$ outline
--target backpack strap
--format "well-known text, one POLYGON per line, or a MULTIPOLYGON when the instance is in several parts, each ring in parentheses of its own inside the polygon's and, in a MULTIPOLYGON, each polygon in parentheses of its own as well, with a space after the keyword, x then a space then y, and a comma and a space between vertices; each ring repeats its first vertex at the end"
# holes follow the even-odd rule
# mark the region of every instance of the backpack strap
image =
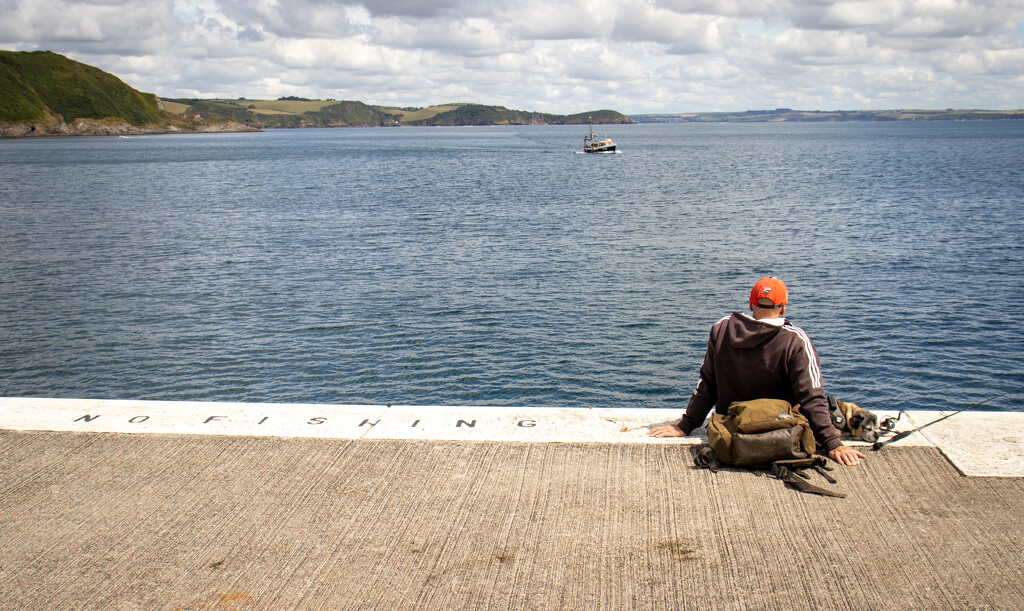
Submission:
MULTIPOLYGON (((751 468, 755 470, 770 470, 769 476, 783 481, 799 491, 826 496, 841 498, 847 498, 844 493, 833 491, 810 483, 803 469, 813 469, 831 484, 836 484, 837 480, 827 473, 832 470, 825 456, 816 455, 805 459, 780 460, 770 464, 751 468)), ((708 469, 713 473, 717 473, 722 466, 712 448, 708 444, 691 448, 695 467, 708 469)))
MULTIPOLYGON (((805 476, 782 465, 778 464, 773 464, 771 469, 770 476, 781 480, 800 491, 820 495, 841 498, 847 497, 844 493, 834 491, 823 488, 810 483, 805 476)), ((834 483, 834 479, 827 477, 834 483)))
POLYGON ((812 467, 827 481, 831 484, 836 484, 838 481, 826 472, 831 469, 831 467, 826 466, 824 467, 815 465, 817 466, 812 467))
POLYGON ((806 459, 784 460, 777 461, 768 468, 771 469, 778 467, 787 469, 790 473, 794 473, 808 480, 801 470, 807 468, 812 469, 817 472, 820 476, 831 484, 836 484, 837 480, 828 473, 833 470, 833 468, 826 457, 821 455, 815 455, 806 459))
POLYGON ((708 468, 711 472, 716 473, 721 468, 721 464, 718 460, 713 449, 710 446, 704 445, 696 449, 693 456, 695 466, 699 468, 708 468))

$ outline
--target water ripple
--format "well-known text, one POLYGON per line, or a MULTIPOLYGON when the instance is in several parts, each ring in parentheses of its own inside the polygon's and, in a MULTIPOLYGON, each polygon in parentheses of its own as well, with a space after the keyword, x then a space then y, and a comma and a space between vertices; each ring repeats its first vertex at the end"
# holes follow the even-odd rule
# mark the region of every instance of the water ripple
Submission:
MULTIPOLYGON (((743 306, 750 283, 762 274, 780 275, 791 287, 790 317, 812 335, 820 351, 828 390, 867 406, 946 409, 1024 387, 1024 335, 1015 319, 1024 289, 1023 124, 1006 122, 963 124, 708 125, 608 126, 625 153, 604 158, 576 154, 579 131, 570 127, 314 130, 127 140, 102 138, 0 141, 0 395, 200 400, 664 407, 678 411, 689 398, 712 322, 743 306)), ((989 407, 1024 410, 1017 395, 989 407)))

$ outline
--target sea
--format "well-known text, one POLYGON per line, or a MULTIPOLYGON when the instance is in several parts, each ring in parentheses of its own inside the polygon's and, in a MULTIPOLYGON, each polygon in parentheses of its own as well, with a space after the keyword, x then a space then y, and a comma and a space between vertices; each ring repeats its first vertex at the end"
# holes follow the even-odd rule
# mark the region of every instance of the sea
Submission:
POLYGON ((790 287, 789 319, 808 333, 818 349, 827 392, 870 409, 960 409, 985 400, 983 410, 1024 410, 1024 121, 652 124, 594 126, 620 146, 615 155, 582 155, 587 126, 423 127, 279 130, 256 133, 0 140, 0 396, 293 403, 662 408, 681 413, 692 393, 713 322, 746 308, 750 288, 760 276, 776 275, 790 287))

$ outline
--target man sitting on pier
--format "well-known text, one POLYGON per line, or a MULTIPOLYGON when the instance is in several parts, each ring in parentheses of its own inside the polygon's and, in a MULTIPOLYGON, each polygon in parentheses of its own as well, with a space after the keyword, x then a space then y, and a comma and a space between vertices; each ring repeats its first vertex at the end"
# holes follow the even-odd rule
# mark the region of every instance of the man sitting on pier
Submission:
POLYGON ((811 341, 804 331, 792 325, 784 317, 788 296, 786 285, 778 278, 766 277, 756 283, 750 294, 750 308, 754 318, 737 312, 721 320, 712 327, 705 357, 700 369, 698 384, 679 423, 653 428, 648 435, 655 437, 686 436, 703 424, 711 409, 716 406, 719 413, 724 415, 732 402, 767 398, 784 400, 794 405, 799 404, 801 412, 807 417, 818 446, 834 460, 842 465, 857 465, 864 454, 843 445, 831 421, 821 375, 820 362, 811 341))

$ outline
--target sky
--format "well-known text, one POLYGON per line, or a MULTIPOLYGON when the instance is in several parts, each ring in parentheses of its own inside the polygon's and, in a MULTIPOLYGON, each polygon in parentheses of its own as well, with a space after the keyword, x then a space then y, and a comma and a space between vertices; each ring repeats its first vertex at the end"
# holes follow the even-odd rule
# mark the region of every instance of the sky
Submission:
POLYGON ((945 108, 1024 109, 1024 0, 362 0, 0 0, 0 50, 50 50, 111 72, 136 89, 166 97, 275 99, 282 96, 361 101, 371 104, 420 107, 449 102, 469 102, 560 114, 610 108, 628 114, 774 109, 831 110, 941 109, 945 108))

